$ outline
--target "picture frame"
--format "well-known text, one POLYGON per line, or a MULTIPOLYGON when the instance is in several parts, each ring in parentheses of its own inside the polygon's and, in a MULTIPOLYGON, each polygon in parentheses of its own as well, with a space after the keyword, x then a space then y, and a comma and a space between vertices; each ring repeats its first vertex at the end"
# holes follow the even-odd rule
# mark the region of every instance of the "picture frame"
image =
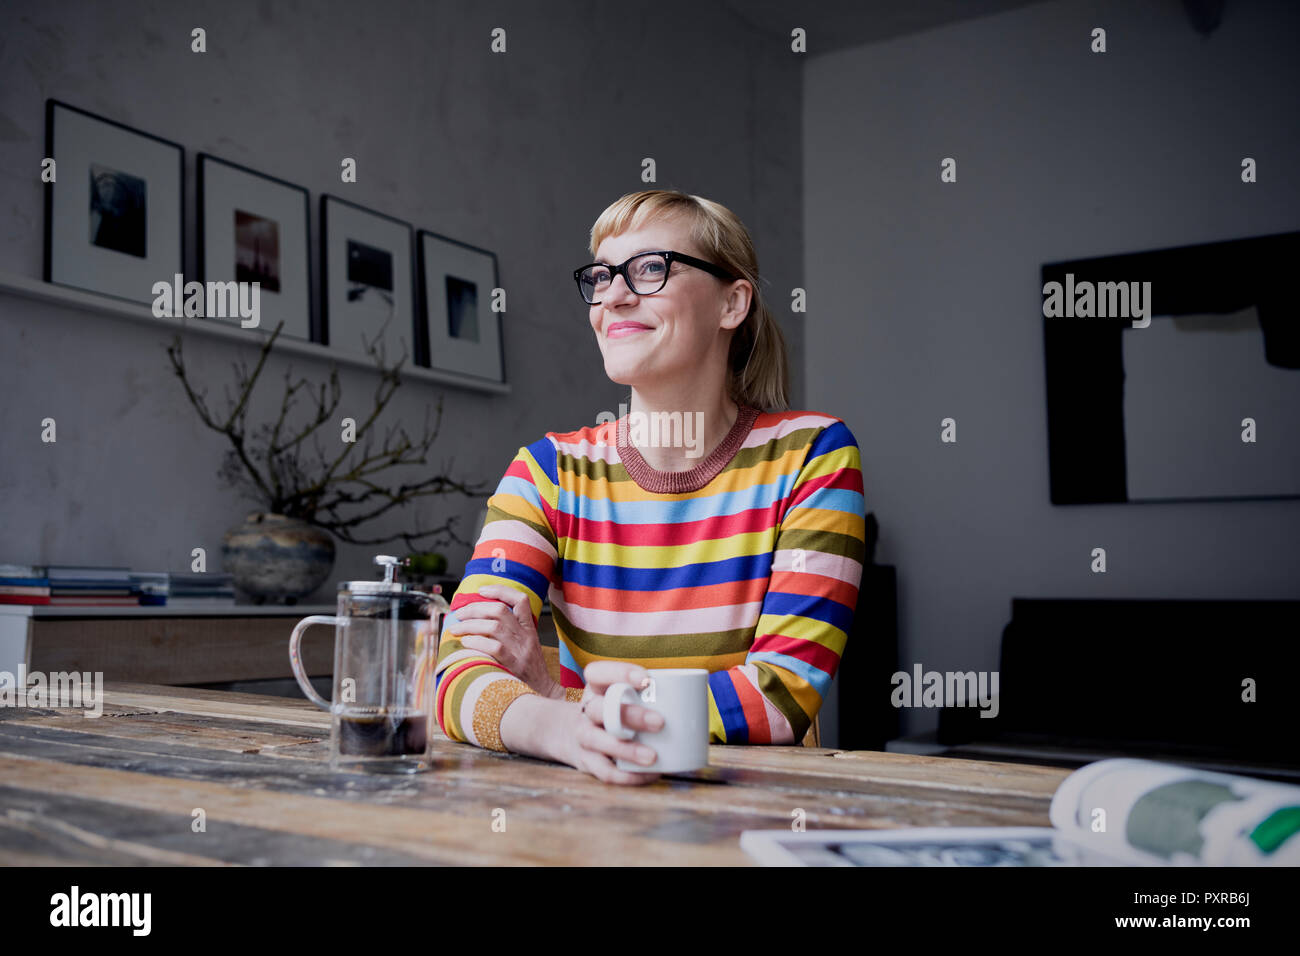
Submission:
POLYGON ((82 289, 132 302, 153 304, 155 282, 173 283, 175 275, 184 273, 185 251, 184 190, 184 149, 181 145, 50 97, 46 100, 45 156, 54 160, 54 180, 45 184, 44 280, 49 283, 82 289))
POLYGON ((392 365, 404 351, 411 365, 417 357, 413 230, 410 224, 330 194, 320 196, 320 218, 322 271, 321 342, 346 354, 369 359, 364 343, 377 339, 386 363, 392 365))
POLYGON ((498 262, 493 252, 421 228, 417 234, 418 279, 420 291, 420 363, 431 368, 500 383, 505 381, 501 313, 492 311, 492 290, 499 287, 498 262))
MULTIPOLYGON (((310 195, 306 188, 201 151, 196 159, 197 263, 199 282, 259 281, 260 328, 269 332, 284 320, 282 335, 305 341, 316 341, 319 331, 313 322, 313 281, 310 251, 310 195)), ((214 319, 239 325, 239 317, 218 318, 214 319)))

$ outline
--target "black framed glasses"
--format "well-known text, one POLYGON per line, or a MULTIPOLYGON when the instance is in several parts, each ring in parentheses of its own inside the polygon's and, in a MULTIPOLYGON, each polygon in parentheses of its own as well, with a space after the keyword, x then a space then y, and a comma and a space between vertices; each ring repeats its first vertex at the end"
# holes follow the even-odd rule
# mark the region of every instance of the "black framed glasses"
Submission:
POLYGON ((639 253, 617 266, 596 262, 575 270, 574 276, 584 301, 590 305, 600 304, 597 296, 609 288, 615 276, 621 274, 631 291, 638 295, 657 294, 666 284, 672 262, 678 262, 698 268, 724 280, 740 278, 712 263, 677 251, 664 250, 639 253))

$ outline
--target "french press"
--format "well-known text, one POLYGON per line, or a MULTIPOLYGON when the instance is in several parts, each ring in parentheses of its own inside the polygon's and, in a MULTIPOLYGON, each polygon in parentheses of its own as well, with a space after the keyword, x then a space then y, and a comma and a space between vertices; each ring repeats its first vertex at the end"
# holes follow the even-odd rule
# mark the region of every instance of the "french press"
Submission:
POLYGON ((307 698, 332 714, 330 765, 332 770, 407 773, 430 769, 434 713, 434 671, 443 619, 451 608, 435 584, 432 594, 394 579, 397 567, 409 565, 409 560, 381 554, 373 562, 384 567, 383 581, 348 581, 339 583, 336 615, 309 615, 296 625, 288 642, 292 669, 307 698), (312 686, 300 659, 300 640, 312 624, 334 625, 335 639, 332 701, 326 701, 312 686))

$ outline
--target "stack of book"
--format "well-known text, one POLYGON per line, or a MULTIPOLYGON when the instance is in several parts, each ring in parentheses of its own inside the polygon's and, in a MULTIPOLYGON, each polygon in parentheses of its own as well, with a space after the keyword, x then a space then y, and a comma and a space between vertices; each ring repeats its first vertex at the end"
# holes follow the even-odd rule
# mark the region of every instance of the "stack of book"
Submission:
POLYGON ((226 573, 160 572, 134 572, 131 576, 141 605, 161 605, 193 608, 230 606, 236 603, 232 574, 226 573))
POLYGON ((138 604, 138 597, 132 588, 129 569, 113 567, 0 565, 0 603, 63 606, 128 606, 138 604))
POLYGON ((48 605, 50 601, 50 582, 46 576, 44 567, 8 564, 0 564, 0 604, 48 605))
POLYGON ((47 566, 0 564, 0 604, 50 605, 55 606, 135 606, 140 605, 194 607, 233 606, 236 602, 232 575, 219 573, 161 572, 133 572, 123 567, 47 566))

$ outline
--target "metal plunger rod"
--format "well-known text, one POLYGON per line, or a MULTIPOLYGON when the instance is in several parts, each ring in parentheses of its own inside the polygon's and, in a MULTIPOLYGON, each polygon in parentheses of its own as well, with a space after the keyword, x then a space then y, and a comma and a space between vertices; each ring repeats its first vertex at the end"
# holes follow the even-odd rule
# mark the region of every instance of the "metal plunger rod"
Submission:
MULTIPOLYGON (((380 635, 382 656, 380 664, 381 685, 380 692, 381 706, 387 707, 389 703, 390 674, 400 697, 404 695, 396 674, 396 666, 398 654, 399 599, 390 597, 387 632, 380 635)), ((400 558, 389 555, 377 555, 374 559, 374 563, 384 566, 384 583, 395 583, 395 574, 398 566, 409 566, 409 558, 400 558)), ((403 718, 404 702, 397 699, 395 712, 389 715, 391 720, 397 721, 403 718)))

